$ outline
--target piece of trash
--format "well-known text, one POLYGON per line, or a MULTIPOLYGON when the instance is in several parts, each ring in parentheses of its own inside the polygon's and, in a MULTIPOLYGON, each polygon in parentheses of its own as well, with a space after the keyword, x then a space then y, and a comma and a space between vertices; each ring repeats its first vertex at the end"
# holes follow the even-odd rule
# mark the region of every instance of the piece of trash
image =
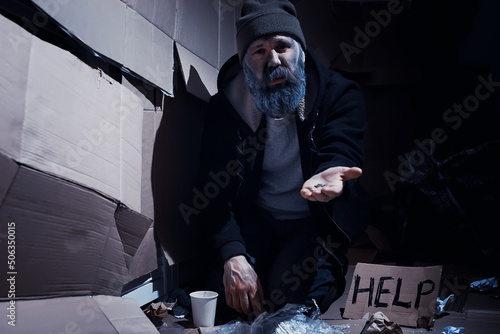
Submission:
POLYGON ((470 284, 470 287, 475 290, 482 292, 486 292, 491 291, 498 287, 498 283, 495 277, 491 277, 486 279, 475 281, 470 284))
POLYGON ((317 184, 313 186, 316 188, 324 187, 327 185, 325 184, 317 184))
POLYGON ((464 327, 458 327, 448 326, 444 328, 441 334, 463 334, 464 332, 464 327))
POLYGON ((345 334, 350 332, 350 326, 342 326, 330 325, 320 318, 320 312, 318 307, 314 308, 296 304, 287 304, 281 309, 271 314, 263 313, 258 316, 251 325, 251 334, 303 334, 310 333, 333 334, 345 334))
POLYGON ((375 312, 371 317, 369 321, 362 330, 360 334, 375 334, 379 333, 390 334, 403 334, 403 331, 400 326, 396 323, 391 321, 381 312, 375 312))
POLYGON ((435 308, 435 315, 440 315, 445 309, 447 304, 453 302, 454 300, 454 295, 452 294, 443 300, 441 300, 438 296, 435 308))
POLYGON ((144 311, 145 315, 154 323, 152 324, 158 325, 162 323, 163 318, 165 318, 175 305, 175 303, 170 303, 159 302, 155 303, 150 303, 144 311))

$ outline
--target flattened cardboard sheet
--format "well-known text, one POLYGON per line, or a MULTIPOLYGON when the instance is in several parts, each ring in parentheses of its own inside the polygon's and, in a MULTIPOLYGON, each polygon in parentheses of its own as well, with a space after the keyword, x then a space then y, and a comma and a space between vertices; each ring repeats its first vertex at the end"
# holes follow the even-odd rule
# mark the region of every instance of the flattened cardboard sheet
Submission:
POLYGON ((176 10, 177 0, 121 0, 125 3, 169 36, 173 38, 175 30, 176 10))
MULTIPOLYGON (((25 301, 15 301, 14 308, 14 321, 7 317, 0 322, 0 333, 95 333, 118 334, 159 334, 153 324, 145 315, 133 299, 102 295, 93 297, 87 296, 44 299, 25 301), (13 322, 15 327, 8 323, 13 322)), ((10 302, 1 302, 0 307, 3 311, 12 306, 10 302)))
POLYGON ((154 218, 154 202, 153 197, 152 182, 151 178, 152 174, 153 152, 156 134, 162 119, 163 112, 159 112, 145 111, 143 115, 143 139, 142 152, 142 180, 141 184, 142 188, 141 207, 141 213, 146 216, 152 219, 154 218))
MULTIPOLYGON (((141 208, 142 155, 142 118, 144 106, 141 100, 128 89, 108 77, 99 70, 91 68, 72 54, 34 37, 23 40, 27 44, 13 44, 6 42, 6 47, 0 49, 0 82, 6 82, 0 89, 0 101, 5 105, 0 110, 0 151, 19 162, 96 190, 123 202, 140 213, 141 208), (3 131, 4 126, 9 127, 3 131)), ((1 37, 24 36, 23 29, 0 16, 1 37)))
MULTIPOLYGON (((0 221, 5 227, 7 223, 15 224, 15 266, 9 270, 15 273, 15 298, 51 297, 98 294, 120 295, 127 271, 122 243, 118 234, 114 218, 116 204, 93 191, 21 165, 0 207, 0 221)), ((4 273, 0 282, 0 291, 9 291, 4 273)), ((3 230, 0 236, 0 244, 5 245, 7 241, 7 235, 3 230)), ((1 247, 0 256, 7 260, 7 247, 1 247)), ((1 293, 0 300, 7 298, 7 294, 1 293)))
POLYGON ((126 30, 124 36, 125 39, 124 66, 141 77, 156 85, 168 93, 172 93, 173 43, 173 39, 163 32, 132 9, 127 6, 126 15, 126 30))
MULTIPOLYGON (((151 227, 153 222, 152 220, 124 206, 120 205, 115 213, 115 220, 119 235, 123 243, 125 259, 128 268, 130 266, 131 260, 134 255, 141 244, 143 239, 147 232, 151 227)), ((149 255, 155 260, 156 262, 156 250, 149 255)))
POLYGON ((212 66, 216 68, 219 64, 219 1, 194 0, 188 1, 178 1, 175 36, 173 37, 177 43, 182 45, 212 66))
POLYGON ((427 324, 432 320, 439 289, 442 267, 438 266, 426 267, 411 267, 393 266, 358 263, 355 268, 343 316, 352 319, 360 319, 367 313, 372 314, 381 311, 390 321, 395 322, 402 326, 418 327, 419 324, 427 324))
POLYGON ((76 1, 57 1, 33 0, 32 2, 41 8, 44 12, 55 20, 78 39, 89 46, 96 51, 112 59, 123 65, 125 58, 125 39, 124 39, 126 27, 126 4, 118 0, 108 0, 94 1, 90 0, 76 1))
POLYGON ((140 213, 141 207, 142 157, 142 139, 143 107, 141 99, 123 86, 120 86, 121 93, 120 114, 120 137, 119 141, 120 145, 120 194, 119 199, 128 206, 140 213))
POLYGON ((120 64, 125 68, 141 76, 159 87, 168 93, 172 93, 173 39, 120 0, 84 1, 57 1, 33 0, 46 14, 53 18, 67 31, 95 51, 120 64))
POLYGON ((0 152, 8 156, 18 160, 20 156, 21 146, 22 126, 24 115, 29 64, 32 35, 11 21, 0 15, 0 126, 0 152))

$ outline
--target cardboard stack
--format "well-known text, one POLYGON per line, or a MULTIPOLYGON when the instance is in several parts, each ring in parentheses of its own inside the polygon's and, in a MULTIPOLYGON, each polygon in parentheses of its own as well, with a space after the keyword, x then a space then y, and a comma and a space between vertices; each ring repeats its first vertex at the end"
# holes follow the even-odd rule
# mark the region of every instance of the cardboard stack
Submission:
MULTIPOLYGON (((157 269, 155 238, 153 234, 154 213, 151 180, 152 158, 156 132, 163 116, 163 103, 152 103, 151 89, 162 94, 161 99, 175 99, 173 86, 174 44, 179 55, 188 92, 198 99, 206 100, 215 92, 217 72, 224 60, 234 53, 234 17, 239 4, 224 5, 223 1, 160 1, 114 0, 98 1, 34 0, 30 2, 7 1, 0 8, 0 27, 0 227, 0 255, 4 262, 4 273, 0 282, 0 307, 6 315, 0 323, 0 332, 41 333, 78 332, 121 333, 157 333, 156 329, 143 313, 135 300, 121 297, 125 284, 157 269), (59 28, 61 33, 99 59, 103 66, 114 66, 122 71, 120 80, 98 67, 91 66, 68 48, 38 36, 47 26, 59 28)), ((180 261, 166 254, 170 264, 180 261)), ((163 245, 169 241, 160 238, 163 245)))
POLYGON ((32 35, 1 15, 0 19, 1 41, 1 98, 0 165, 2 171, 0 181, 1 254, 5 261, 5 269, 0 285, 3 308, 8 316, 0 325, 4 329, 14 329, 20 332, 33 332, 41 326, 47 331, 62 331, 91 323, 104 332, 114 332, 124 318, 132 317, 133 328, 156 330, 147 319, 138 316, 142 313, 135 301, 119 298, 128 273, 131 261, 145 234, 152 224, 152 218, 141 214, 142 143, 143 105, 139 98, 117 82, 105 76, 100 70, 91 68, 73 55, 32 35), (120 317, 108 311, 120 308, 120 317))

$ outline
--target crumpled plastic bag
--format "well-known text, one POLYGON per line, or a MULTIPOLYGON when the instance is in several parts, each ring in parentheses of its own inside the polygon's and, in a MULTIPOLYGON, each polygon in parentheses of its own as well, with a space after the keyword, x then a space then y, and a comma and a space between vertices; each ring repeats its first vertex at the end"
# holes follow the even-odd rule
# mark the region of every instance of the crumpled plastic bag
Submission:
POLYGON ((396 323, 391 321, 381 312, 375 312, 371 317, 369 321, 362 330, 360 334, 374 334, 378 333, 389 334, 403 334, 401 327, 396 323))
POLYGON ((472 282, 470 285, 471 288, 480 292, 486 292, 491 291, 498 287, 498 283, 495 277, 485 279, 481 280, 472 282))
POLYGON ((463 334, 464 332, 464 327, 458 327, 448 326, 444 328, 443 329, 442 334, 463 334))
POLYGON ((288 304, 279 310, 273 313, 262 313, 250 324, 237 321, 231 321, 226 324, 218 326, 208 329, 204 329, 203 334, 230 334, 234 333, 243 334, 323 334, 348 334, 350 330, 350 325, 331 325, 320 319, 320 311, 303 305, 293 304, 288 304))
POLYGON ((446 298, 443 300, 441 300, 438 296, 437 301, 435 307, 435 315, 440 315, 445 311, 447 303, 452 303, 454 300, 454 294, 451 294, 446 298))

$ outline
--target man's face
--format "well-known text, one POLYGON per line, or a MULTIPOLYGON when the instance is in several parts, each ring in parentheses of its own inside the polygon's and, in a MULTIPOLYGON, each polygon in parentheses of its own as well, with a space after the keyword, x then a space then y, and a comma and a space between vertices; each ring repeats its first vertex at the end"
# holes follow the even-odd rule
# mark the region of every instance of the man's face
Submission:
POLYGON ((281 35, 274 35, 267 38, 260 38, 251 43, 246 53, 242 63, 246 81, 249 90, 255 99, 257 109, 264 114, 274 117, 282 117, 295 111, 300 101, 305 94, 304 54, 298 43, 290 37, 281 35))

